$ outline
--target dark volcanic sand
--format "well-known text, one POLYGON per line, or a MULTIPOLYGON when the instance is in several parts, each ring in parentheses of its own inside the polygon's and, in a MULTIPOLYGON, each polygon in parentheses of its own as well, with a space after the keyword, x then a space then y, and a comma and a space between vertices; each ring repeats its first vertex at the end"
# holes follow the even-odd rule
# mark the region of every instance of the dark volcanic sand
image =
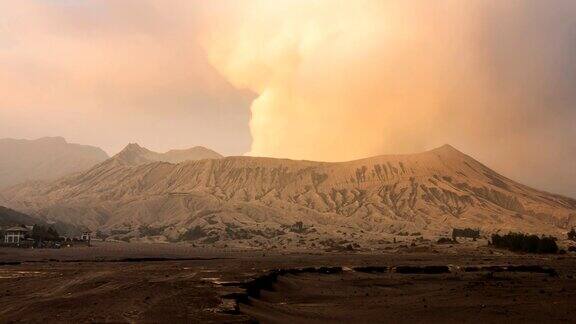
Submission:
POLYGON ((10 261, 29 261, 13 265, 0 265, 0 323, 23 321, 29 322, 249 322, 256 319, 262 322, 443 322, 576 322, 576 259, 575 255, 553 256, 516 255, 463 244, 452 247, 437 247, 427 252, 403 251, 338 254, 320 254, 253 252, 228 252, 187 248, 183 246, 131 244, 118 244, 84 248, 53 250, 26 250, 0 249, 0 263, 10 261), (360 273, 350 269, 358 266, 437 265, 452 265, 452 269, 473 265, 505 265, 509 264, 549 266, 557 270, 558 276, 537 273, 479 272, 465 272, 458 270, 445 274, 360 273), (227 294, 245 292, 235 283, 248 281, 278 268, 300 268, 310 266, 344 266, 341 274, 316 274, 308 273, 280 276, 272 291, 263 291, 258 299, 250 298, 250 305, 240 304, 241 314, 229 314, 234 308, 234 300, 220 298, 227 294), (141 260, 151 258, 187 258, 187 260, 141 260))
POLYGON ((241 310, 263 322, 288 323, 316 323, 335 322, 368 323, 377 321, 386 323, 413 322, 431 323, 450 322, 454 323, 471 322, 483 323, 490 322, 576 322, 576 282, 550 278, 546 275, 518 274, 498 274, 490 278, 485 274, 470 274, 461 276, 449 275, 427 275, 367 274, 352 272, 345 272, 340 275, 290 275, 279 280, 274 292, 264 292, 259 300, 253 301, 251 306, 241 306, 241 310))

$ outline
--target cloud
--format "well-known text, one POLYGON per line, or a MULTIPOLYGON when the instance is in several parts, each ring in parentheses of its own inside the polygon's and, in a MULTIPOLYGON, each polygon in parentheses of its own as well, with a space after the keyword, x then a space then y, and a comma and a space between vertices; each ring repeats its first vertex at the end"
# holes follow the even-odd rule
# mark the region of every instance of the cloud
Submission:
POLYGON ((538 1, 376 0, 242 0, 199 1, 171 0, 78 1, 26 0, 0 3, 0 136, 18 137, 62 135, 73 141, 101 145, 112 153, 131 140, 159 150, 201 144, 228 153, 334 161, 348 160, 381 154, 415 152, 450 143, 506 175, 536 187, 576 196, 576 141, 576 54, 576 2, 569 0, 538 1))
POLYGON ((508 175, 547 188, 560 188, 562 192, 575 194, 574 142, 566 139, 575 134, 575 111, 576 61, 575 48, 576 5, 570 1, 554 1, 546 4, 536 1, 329 1, 245 1, 230 12, 222 11, 217 24, 208 23, 208 31, 202 41, 214 66, 235 86, 252 90, 258 94, 251 107, 252 119, 250 124, 253 140, 250 154, 301 159, 340 161, 387 153, 416 152, 450 142, 508 175))
POLYGON ((0 136, 21 137, 38 137, 48 135, 66 136, 69 140, 101 145, 113 154, 129 141, 136 141, 159 150, 196 145, 207 145, 228 154, 241 154, 249 147, 250 137, 247 131, 248 114, 245 110, 253 94, 235 89, 219 75, 207 61, 203 50, 198 46, 193 17, 198 10, 189 1, 174 1, 169 7, 158 1, 38 1, 0 2, 0 78, 0 136), (202 118, 210 119, 213 127, 207 127, 202 118))

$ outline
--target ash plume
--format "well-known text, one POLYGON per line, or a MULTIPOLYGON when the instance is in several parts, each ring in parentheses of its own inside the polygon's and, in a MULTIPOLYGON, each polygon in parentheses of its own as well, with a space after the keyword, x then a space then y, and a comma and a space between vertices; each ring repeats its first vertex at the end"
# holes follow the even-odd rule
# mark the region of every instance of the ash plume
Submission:
MULTIPOLYGON (((212 14, 203 41, 210 61, 222 75, 236 87, 250 89, 258 95, 251 105, 252 155, 331 161, 340 161, 387 153, 422 151, 448 142, 460 147, 475 147, 475 155, 516 178, 525 178, 532 174, 576 176, 571 163, 576 153, 575 142, 565 139, 575 136, 576 68, 576 3, 569 1, 540 2, 536 1, 365 1, 251 1, 229 6, 216 19, 212 14)), ((573 181, 555 179, 556 186, 565 192, 575 193, 573 181)), ((543 178, 531 182, 546 187, 551 183, 543 178)))

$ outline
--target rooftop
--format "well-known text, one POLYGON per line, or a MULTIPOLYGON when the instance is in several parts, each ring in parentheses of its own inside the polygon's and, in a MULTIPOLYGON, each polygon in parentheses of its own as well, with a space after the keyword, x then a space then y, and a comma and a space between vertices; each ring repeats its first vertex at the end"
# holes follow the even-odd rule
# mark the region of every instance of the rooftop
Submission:
POLYGON ((23 231, 27 232, 31 230, 25 227, 11 227, 6 229, 4 230, 7 231, 23 231))

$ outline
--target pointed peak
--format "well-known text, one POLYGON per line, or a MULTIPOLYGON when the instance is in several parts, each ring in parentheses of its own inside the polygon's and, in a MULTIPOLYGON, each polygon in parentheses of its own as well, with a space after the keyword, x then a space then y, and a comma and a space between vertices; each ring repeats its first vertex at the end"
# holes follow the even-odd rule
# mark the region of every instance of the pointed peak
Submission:
POLYGON ((129 143, 126 147, 112 158, 112 159, 124 164, 135 165, 146 163, 154 161, 154 156, 153 158, 154 153, 136 143, 129 143))
POLYGON ((445 150, 454 150, 458 151, 451 145, 449 144, 445 144, 439 147, 438 148, 438 149, 445 150))
POLYGON ((436 148, 429 151, 428 152, 436 155, 441 158, 451 160, 472 160, 476 161, 473 158, 457 149, 451 145, 447 144, 445 144, 441 146, 436 148))
POLYGON ((141 146, 137 143, 129 143, 122 151, 118 153, 118 155, 129 154, 143 154, 156 153, 151 151, 146 148, 141 146))
POLYGON ((145 148, 141 147, 138 143, 130 143, 121 151, 128 151, 141 150, 145 148))
POLYGON ((445 144, 432 150, 432 152, 434 152, 442 154, 463 154, 461 155, 465 154, 463 153, 449 144, 445 144))

